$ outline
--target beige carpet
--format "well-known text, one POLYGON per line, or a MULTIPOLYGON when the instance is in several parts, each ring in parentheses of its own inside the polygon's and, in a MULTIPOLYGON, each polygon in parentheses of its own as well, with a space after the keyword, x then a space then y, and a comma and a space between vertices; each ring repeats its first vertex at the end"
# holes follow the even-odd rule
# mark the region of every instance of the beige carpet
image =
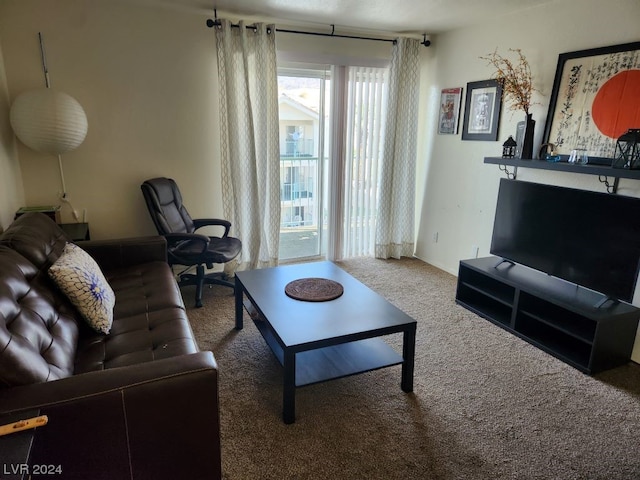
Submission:
MULTIPOLYGON (((219 365, 223 468, 225 479, 483 479, 640 480, 640 365, 633 363, 590 378, 455 304, 456 277, 414 259, 392 260, 359 259, 340 262, 341 266, 418 321, 414 391, 411 395, 400 391, 400 366, 298 389, 296 397, 296 424, 284 425, 281 419, 281 367, 246 314, 244 330, 234 330, 234 301, 227 288, 206 289, 203 309, 193 309, 193 289, 183 290, 193 328, 201 349, 213 350, 219 365)), ((386 337, 394 347, 402 345, 400 335, 386 337)))

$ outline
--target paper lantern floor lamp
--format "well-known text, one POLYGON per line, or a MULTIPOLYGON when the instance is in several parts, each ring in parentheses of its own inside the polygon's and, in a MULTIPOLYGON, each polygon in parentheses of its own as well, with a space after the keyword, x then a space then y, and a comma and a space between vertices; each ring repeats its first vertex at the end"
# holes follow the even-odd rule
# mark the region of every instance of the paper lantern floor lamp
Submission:
MULTIPOLYGON (((58 157, 62 188, 62 200, 68 203, 64 178, 61 155, 78 147, 85 139, 88 129, 87 117, 80 103, 69 95, 51 88, 46 63, 42 35, 39 33, 43 69, 46 87, 21 93, 15 98, 10 111, 10 123, 18 139, 28 147, 40 153, 52 154, 58 157)), ((77 213, 72 209, 74 216, 78 222, 77 213)))
POLYGON ((17 137, 26 145, 37 152, 58 155, 68 152, 76 148, 84 141, 88 128, 86 115, 80 104, 70 95, 48 88, 26 91, 17 96, 12 105, 10 113, 10 119, 11 125, 17 137))

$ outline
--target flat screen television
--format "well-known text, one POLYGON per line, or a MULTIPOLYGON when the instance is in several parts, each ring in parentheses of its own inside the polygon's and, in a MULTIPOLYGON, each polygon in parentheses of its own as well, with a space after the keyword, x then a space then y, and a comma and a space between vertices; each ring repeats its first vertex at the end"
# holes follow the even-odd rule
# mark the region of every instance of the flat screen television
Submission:
POLYGON ((547 185, 508 179, 501 179, 500 183, 490 253, 509 261, 524 265, 570 282, 602 293, 610 298, 632 302, 640 264, 640 198, 547 185))

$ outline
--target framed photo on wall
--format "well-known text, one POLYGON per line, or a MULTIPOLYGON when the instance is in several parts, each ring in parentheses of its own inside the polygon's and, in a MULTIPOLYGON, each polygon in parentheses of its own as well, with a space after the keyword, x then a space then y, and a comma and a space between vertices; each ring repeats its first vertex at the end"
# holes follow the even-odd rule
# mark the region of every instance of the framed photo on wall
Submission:
POLYGON ((498 137, 498 127, 499 123, 502 99, 502 85, 495 79, 476 82, 471 82, 467 84, 462 140, 496 141, 498 137))
POLYGON ((637 128, 640 124, 640 42, 623 44, 565 53, 559 55, 543 138, 543 143, 553 143, 558 154, 566 156, 575 148, 587 149, 590 163, 610 164, 614 153, 617 139, 630 128, 637 128))
POLYGON ((455 88, 447 88, 441 90, 440 109, 438 127, 438 134, 458 134, 459 117, 461 104, 462 87, 457 87, 455 88))

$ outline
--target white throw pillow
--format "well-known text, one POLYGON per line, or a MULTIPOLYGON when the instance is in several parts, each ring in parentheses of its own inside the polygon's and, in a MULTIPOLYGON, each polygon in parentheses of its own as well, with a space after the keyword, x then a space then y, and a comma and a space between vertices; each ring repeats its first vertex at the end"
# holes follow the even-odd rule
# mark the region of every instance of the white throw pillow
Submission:
POLYGON ((67 243, 62 254, 50 268, 48 273, 56 284, 69 299, 92 328, 101 333, 109 334, 113 321, 113 310, 115 303, 115 295, 96 262, 89 254, 73 243, 67 243))

